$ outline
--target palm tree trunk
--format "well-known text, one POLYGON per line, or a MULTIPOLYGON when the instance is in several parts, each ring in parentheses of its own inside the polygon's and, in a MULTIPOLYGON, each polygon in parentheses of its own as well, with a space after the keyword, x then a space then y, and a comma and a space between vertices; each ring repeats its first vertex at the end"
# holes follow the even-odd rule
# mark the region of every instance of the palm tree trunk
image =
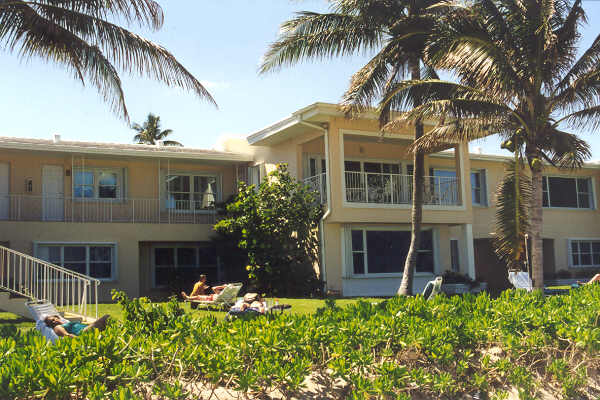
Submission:
POLYGON ((542 198, 543 194, 542 183, 542 171, 538 168, 532 168, 532 189, 531 204, 530 208, 531 212, 530 235, 532 253, 531 266, 532 276, 534 288, 542 290, 544 286, 543 277, 543 263, 542 218, 542 198))
MULTIPOLYGON (((420 249, 420 243, 424 189, 424 155, 421 153, 415 153, 413 157, 412 198, 411 221, 411 241, 408 253, 405 261, 403 275, 400 287, 397 292, 398 295, 405 296, 412 294, 413 279, 417 261, 418 250, 420 249)), ((416 57, 412 57, 410 61, 411 80, 420 80, 420 60, 416 57)), ((424 124, 419 118, 415 123, 415 140, 424 135, 424 124)), ((421 103, 420 99, 415 99, 414 106, 418 107, 421 103)))

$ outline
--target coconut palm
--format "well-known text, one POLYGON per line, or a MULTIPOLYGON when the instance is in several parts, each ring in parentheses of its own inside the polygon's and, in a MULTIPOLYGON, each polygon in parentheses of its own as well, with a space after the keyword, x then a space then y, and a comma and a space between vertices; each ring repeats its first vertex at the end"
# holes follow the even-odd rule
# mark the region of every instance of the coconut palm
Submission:
MULTIPOLYGON (((522 176, 531 186, 531 199, 527 221, 531 239, 533 280, 536 288, 543 288, 542 223, 542 173, 547 164, 562 169, 579 168, 590 155, 588 144, 567 129, 597 129, 600 123, 600 36, 595 39, 590 47, 577 58, 580 25, 587 20, 580 1, 556 0, 481 0, 472 7, 455 14, 443 23, 426 50, 426 60, 436 67, 453 71, 459 79, 458 83, 435 80, 424 80, 398 83, 388 98, 424 89, 432 96, 425 104, 409 111, 400 118, 390 123, 390 127, 416 119, 434 117, 440 120, 439 124, 414 144, 415 149, 422 151, 446 145, 450 141, 473 140, 496 134, 504 139, 503 146, 514 153, 517 161, 524 160, 529 176, 522 176)), ((508 190, 519 190, 521 184, 505 184, 512 174, 505 178, 503 193, 508 195, 499 198, 500 203, 513 210, 499 215, 496 243, 505 243, 504 251, 497 245, 497 253, 518 257, 522 250, 517 243, 527 228, 508 219, 527 207, 508 203, 518 197, 518 193, 509 194, 508 190), (515 235, 515 229, 520 229, 522 233, 515 235)), ((520 161, 513 164, 518 170, 520 161)))
POLYGON ((160 29, 163 23, 163 13, 158 3, 152 0, 41 0, 35 1, 13 0, 0 0, 0 48, 16 54, 23 59, 35 57, 63 66, 84 84, 92 84, 114 111, 128 122, 128 114, 118 69, 159 80, 169 86, 177 86, 191 91, 201 98, 214 104, 212 97, 199 81, 164 48, 145 39, 112 22, 119 20, 154 30, 160 29))
MULTIPOLYGON (((421 62, 427 37, 433 30, 435 23, 447 9, 448 2, 436 0, 330 0, 330 13, 301 12, 294 18, 282 24, 278 40, 272 44, 265 56, 260 72, 264 73, 305 60, 348 56, 363 52, 374 52, 375 56, 361 69, 353 75, 350 86, 343 97, 342 103, 348 116, 358 114, 386 94, 395 83, 409 76, 413 79, 421 79, 421 62)), ((414 158, 412 209, 411 218, 412 222, 411 243, 404 267, 403 279, 397 294, 410 295, 419 247, 424 193, 424 154, 416 152, 414 158)), ((382 126, 389 122, 391 113, 399 103, 418 107, 423 99, 418 94, 408 98, 396 97, 395 102, 388 102, 380 111, 380 122, 382 126)), ((420 138, 424 131, 423 123, 418 119, 415 124, 415 138, 420 138)), ((433 70, 424 65, 425 78, 438 78, 433 70)))
POLYGON ((166 146, 183 146, 179 141, 167 140, 164 139, 173 133, 172 129, 161 130, 160 121, 160 117, 153 114, 149 113, 145 122, 141 125, 135 123, 130 127, 137 132, 133 139, 137 144, 144 144, 155 145, 159 140, 166 146))

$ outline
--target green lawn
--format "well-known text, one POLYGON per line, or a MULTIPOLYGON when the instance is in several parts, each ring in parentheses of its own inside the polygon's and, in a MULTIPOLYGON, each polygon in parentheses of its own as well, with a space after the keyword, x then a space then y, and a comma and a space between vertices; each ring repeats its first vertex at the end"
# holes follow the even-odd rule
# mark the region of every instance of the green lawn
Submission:
MULTIPOLYGON (((292 309, 285 311, 297 314, 309 314, 314 312, 319 308, 324 306, 325 301, 321 299, 299 299, 283 298, 278 300, 280 304, 288 304, 292 305, 292 309)), ((7 324, 13 324, 22 329, 29 329, 34 327, 34 323, 30 321, 17 316, 11 313, 0 312, 0 326, 7 324)), ((98 304, 98 315, 110 314, 113 318, 122 319, 122 312, 119 305, 114 303, 108 304, 98 304)), ((227 313, 222 311, 191 310, 188 302, 183 305, 186 311, 198 316, 214 315, 221 320, 227 313)), ((358 301, 358 299, 355 298, 351 299, 336 299, 337 304, 341 306, 358 301)), ((363 300, 375 302, 379 302, 383 299, 367 298, 363 298, 363 300)), ((268 298, 270 303, 272 298, 268 298)))

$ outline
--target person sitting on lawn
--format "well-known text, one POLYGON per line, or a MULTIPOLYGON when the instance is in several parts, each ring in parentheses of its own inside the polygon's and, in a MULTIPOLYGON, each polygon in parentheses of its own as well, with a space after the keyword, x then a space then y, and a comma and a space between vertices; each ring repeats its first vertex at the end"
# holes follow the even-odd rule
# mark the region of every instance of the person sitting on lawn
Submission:
POLYGON ((57 315, 51 315, 43 316, 44 323, 55 332, 58 337, 76 337, 80 335, 84 332, 90 329, 95 328, 102 331, 106 328, 106 323, 109 316, 108 314, 98 319, 91 324, 84 324, 80 322, 66 320, 57 315))
POLYGON ((199 301, 213 301, 215 296, 219 294, 225 287, 224 285, 211 287, 206 284, 206 275, 202 274, 199 277, 199 281, 195 284, 192 291, 189 296, 185 292, 181 291, 181 295, 185 300, 192 301, 196 300, 199 301), (214 293, 212 294, 206 294, 211 288, 214 293))

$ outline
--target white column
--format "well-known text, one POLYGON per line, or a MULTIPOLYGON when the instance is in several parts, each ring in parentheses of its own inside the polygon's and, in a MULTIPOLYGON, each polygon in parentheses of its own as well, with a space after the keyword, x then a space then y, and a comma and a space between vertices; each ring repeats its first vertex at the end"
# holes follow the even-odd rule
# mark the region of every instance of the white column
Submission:
POLYGON ((472 224, 465 224, 461 226, 462 235, 462 239, 464 243, 464 253, 465 255, 464 260, 464 264, 466 268, 467 273, 470 278, 474 279, 476 278, 474 258, 474 244, 472 228, 472 224))

